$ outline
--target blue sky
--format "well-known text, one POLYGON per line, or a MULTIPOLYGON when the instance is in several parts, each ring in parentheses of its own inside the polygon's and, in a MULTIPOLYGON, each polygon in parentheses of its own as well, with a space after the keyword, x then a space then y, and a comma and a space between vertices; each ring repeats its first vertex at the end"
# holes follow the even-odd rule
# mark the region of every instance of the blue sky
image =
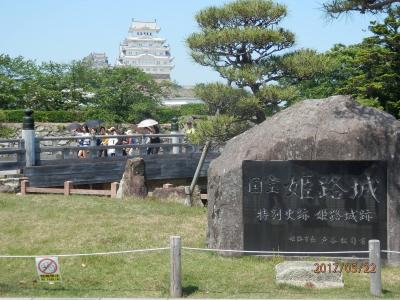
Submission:
MULTIPOLYGON (((228 0, 81 0, 0 0, 0 52, 15 56, 21 55, 27 58, 42 61, 68 62, 80 59, 92 52, 105 52, 113 65, 118 54, 118 45, 126 36, 132 18, 140 20, 151 20, 156 19, 161 29, 160 35, 170 44, 175 66, 171 78, 181 85, 188 85, 219 80, 218 74, 193 62, 184 39, 198 28, 193 17, 199 10, 208 6, 225 4, 228 0)), ((335 43, 351 44, 360 42, 368 33, 368 25, 372 17, 358 14, 343 17, 338 20, 328 20, 321 10, 322 0, 279 0, 275 2, 286 4, 288 8, 288 16, 281 25, 295 33, 297 39, 296 48, 311 48, 321 51, 328 50, 335 43)))

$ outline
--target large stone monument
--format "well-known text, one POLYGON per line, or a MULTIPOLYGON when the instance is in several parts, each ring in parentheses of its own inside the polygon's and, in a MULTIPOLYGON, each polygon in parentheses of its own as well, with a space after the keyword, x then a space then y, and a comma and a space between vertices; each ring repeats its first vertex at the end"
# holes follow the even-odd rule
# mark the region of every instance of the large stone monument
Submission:
POLYGON ((121 179, 117 193, 117 198, 137 197, 142 198, 147 197, 147 188, 145 180, 145 163, 142 157, 136 157, 138 158, 128 159, 125 166, 125 170, 121 179))
MULTIPOLYGON (((346 96, 334 96, 326 99, 303 101, 277 114, 228 142, 221 156, 211 163, 208 175, 208 247, 222 249, 242 249, 270 247, 275 250, 273 241, 284 238, 287 248, 323 250, 328 248, 369 250, 365 240, 372 236, 382 240, 385 248, 400 252, 400 163, 399 159, 400 141, 398 137, 400 130, 400 122, 387 113, 371 108, 361 106, 346 96), (323 232, 346 232, 348 227, 350 236, 328 236, 323 232), (297 234, 298 224, 302 225, 309 233, 297 234), (286 202, 275 204, 269 201, 279 202, 286 197, 286 202), (281 198, 271 198, 274 191, 281 198), (346 247, 340 248, 340 238, 346 247), (271 228, 278 228, 278 232, 272 232, 271 228), (285 230, 280 230, 278 226, 282 225, 285 230)), ((388 259, 392 265, 400 265, 400 254, 389 254, 388 259)))

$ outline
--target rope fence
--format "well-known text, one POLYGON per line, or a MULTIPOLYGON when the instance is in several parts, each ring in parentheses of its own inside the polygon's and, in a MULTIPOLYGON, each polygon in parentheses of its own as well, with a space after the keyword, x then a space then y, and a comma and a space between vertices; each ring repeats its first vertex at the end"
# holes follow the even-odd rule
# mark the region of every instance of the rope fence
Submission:
POLYGON ((400 251, 396 251, 386 250, 381 250, 381 252, 386 253, 400 254, 400 251))
MULTIPOLYGON (((298 256, 302 257, 306 257, 310 255, 338 254, 366 254, 371 252, 369 251, 331 251, 323 252, 319 251, 315 252, 284 251, 260 251, 240 250, 218 249, 202 248, 186 247, 184 246, 180 249, 187 250, 209 252, 213 252, 218 253, 222 252, 258 254, 264 254, 274 256, 282 256, 282 254, 299 254, 298 256)), ((0 259, 3 258, 26 258, 45 257, 49 256, 66 257, 94 256, 101 256, 112 255, 125 254, 145 252, 152 252, 156 251, 169 250, 171 247, 162 247, 160 248, 137 249, 129 250, 117 251, 101 252, 85 253, 63 254, 49 254, 27 255, 0 255, 0 259)), ((400 251, 381 250, 382 253, 400 254, 400 251)), ((361 259, 366 259, 363 257, 353 257, 344 257, 342 258, 361 259)))
POLYGON ((163 248, 159 248, 141 249, 129 250, 121 251, 101 252, 89 253, 67 254, 61 254, 39 255, 0 255, 0 258, 26 258, 45 257, 55 256, 58 257, 72 257, 93 256, 101 256, 112 255, 125 254, 134 253, 147 252, 151 252, 165 250, 171 249, 169 247, 165 247, 163 248))
POLYGON ((0 259, 17 259, 26 258, 49 257, 72 257, 95 256, 102 256, 152 252, 170 250, 170 295, 175 298, 182 297, 182 292, 181 251, 185 250, 201 252, 230 253, 255 254, 273 256, 295 255, 302 257, 308 257, 311 255, 318 255, 322 256, 330 254, 369 254, 369 257, 339 257, 342 259, 369 259, 369 263, 376 265, 376 273, 370 273, 370 291, 373 296, 382 296, 381 267, 381 253, 400 254, 400 251, 386 250, 380 250, 380 240, 369 240, 369 251, 319 251, 311 252, 289 251, 257 251, 245 250, 223 249, 198 248, 181 246, 181 240, 180 236, 170 236, 170 247, 165 247, 127 250, 121 251, 98 252, 88 253, 57 254, 39 255, 0 255, 0 259))
MULTIPOLYGON (((234 250, 220 249, 198 248, 186 247, 182 247, 182 249, 197 251, 219 252, 243 253, 256 254, 265 254, 278 255, 278 256, 282 254, 310 254, 314 255, 323 254, 352 254, 365 253, 369 253, 369 251, 339 251, 317 252, 299 252, 293 251, 295 252, 287 251, 261 251, 239 250, 234 250)), ((304 255, 302 256, 306 256, 308 255, 304 255)))

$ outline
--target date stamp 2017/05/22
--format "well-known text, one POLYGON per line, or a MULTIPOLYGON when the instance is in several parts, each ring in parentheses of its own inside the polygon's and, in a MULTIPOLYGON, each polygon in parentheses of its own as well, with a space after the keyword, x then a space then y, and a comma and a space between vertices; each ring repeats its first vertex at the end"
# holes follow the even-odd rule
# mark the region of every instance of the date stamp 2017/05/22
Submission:
POLYGON ((339 263, 334 262, 336 263, 315 263, 314 266, 313 272, 316 273, 375 273, 376 271, 376 265, 373 263, 367 263, 369 262, 363 263, 356 262, 350 263, 345 263, 337 262, 339 263))

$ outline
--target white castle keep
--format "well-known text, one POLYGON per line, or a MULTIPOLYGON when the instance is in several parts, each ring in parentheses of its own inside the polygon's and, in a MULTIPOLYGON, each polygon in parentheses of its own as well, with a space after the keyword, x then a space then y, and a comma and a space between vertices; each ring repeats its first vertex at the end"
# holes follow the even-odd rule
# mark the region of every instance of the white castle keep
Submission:
POLYGON ((119 66, 132 66, 140 68, 146 73, 151 74, 156 79, 170 79, 170 73, 173 67, 171 54, 169 45, 165 44, 166 40, 158 36, 160 29, 157 25, 156 20, 152 21, 137 21, 133 19, 128 33, 128 37, 120 44, 119 51, 119 56, 116 65, 119 66))

